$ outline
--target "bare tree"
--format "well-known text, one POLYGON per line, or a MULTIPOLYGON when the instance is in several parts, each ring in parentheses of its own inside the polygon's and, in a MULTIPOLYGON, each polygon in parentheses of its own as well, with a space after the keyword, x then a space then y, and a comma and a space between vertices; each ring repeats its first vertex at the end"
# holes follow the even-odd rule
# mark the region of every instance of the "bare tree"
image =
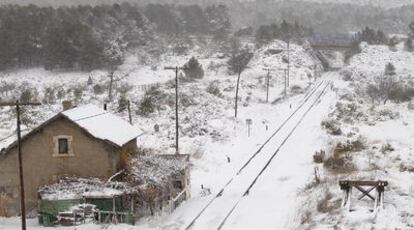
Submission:
POLYGON ((393 76, 387 75, 381 75, 381 76, 374 78, 374 79, 373 83, 368 85, 366 89, 366 93, 367 95, 372 101, 374 103, 377 101, 381 102, 384 104, 386 104, 390 97, 390 96, 394 90, 398 87, 398 82, 396 82, 393 76))

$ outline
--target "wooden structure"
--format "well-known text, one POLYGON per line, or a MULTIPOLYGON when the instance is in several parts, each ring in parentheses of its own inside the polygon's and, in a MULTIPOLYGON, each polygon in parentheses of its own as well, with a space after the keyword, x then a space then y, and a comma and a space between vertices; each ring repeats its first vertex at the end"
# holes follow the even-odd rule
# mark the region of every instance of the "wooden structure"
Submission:
POLYGON ((355 188, 362 193, 358 198, 358 201, 365 197, 369 198, 375 202, 374 211, 378 210, 378 208, 382 208, 383 206, 384 194, 385 188, 389 183, 386 181, 358 181, 344 180, 339 181, 339 185, 344 194, 342 202, 342 207, 346 207, 351 212, 351 200, 352 188, 355 188), (374 190, 376 190, 376 194, 375 197, 370 194, 374 190))

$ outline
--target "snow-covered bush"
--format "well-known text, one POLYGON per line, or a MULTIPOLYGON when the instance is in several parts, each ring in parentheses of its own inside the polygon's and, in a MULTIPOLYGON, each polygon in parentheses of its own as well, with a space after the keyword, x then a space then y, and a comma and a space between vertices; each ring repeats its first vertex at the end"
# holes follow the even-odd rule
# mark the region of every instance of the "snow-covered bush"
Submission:
POLYGON ((321 151, 316 151, 313 156, 313 159, 314 163, 323 163, 325 156, 325 151, 323 150, 319 150, 321 151))
POLYGON ((194 56, 184 65, 184 70, 186 77, 193 79, 199 79, 203 78, 204 75, 204 71, 202 66, 194 56))
POLYGON ((35 89, 30 89, 28 88, 23 91, 20 96, 20 102, 26 103, 24 102, 30 102, 37 101, 38 93, 38 91, 34 88, 35 89))
POLYGON ((93 91, 95 95, 100 95, 104 93, 104 90, 102 86, 98 84, 96 84, 95 86, 94 84, 93 91))
POLYGON ((52 104, 56 102, 56 89, 51 87, 47 87, 44 91, 43 103, 46 104, 52 104))
POLYGON ((318 200, 317 207, 317 211, 321 213, 329 213, 336 208, 337 208, 341 205, 338 204, 338 202, 332 202, 333 194, 330 192, 329 191, 327 187, 326 190, 323 196, 320 197, 320 200, 318 200))
POLYGON ((161 92, 158 87, 151 87, 145 94, 143 98, 139 103, 138 107, 139 109, 136 113, 144 116, 147 116, 152 113, 155 112, 156 107, 155 101, 159 101, 161 96, 161 92))
POLYGON ((354 140, 348 140, 345 142, 338 142, 334 147, 332 152, 329 157, 325 159, 324 163, 324 167, 332 171, 340 173, 345 173, 353 171, 357 168, 356 167, 353 162, 353 156, 349 153, 359 152, 366 148, 366 139, 361 136, 354 140))
POLYGON ((119 99, 118 102, 118 112, 121 112, 127 109, 128 103, 128 99, 127 99, 125 94, 122 94, 119 99))
POLYGON ((152 101, 151 97, 145 97, 144 95, 144 97, 141 101, 139 105, 138 115, 139 114, 145 116, 147 116, 155 111, 154 105, 152 101))
POLYGON ((389 152, 391 152, 395 150, 391 145, 392 144, 387 143, 383 145, 382 144, 381 150, 380 148, 381 153, 385 154, 389 152))
POLYGON ((207 92, 218 97, 222 97, 223 96, 219 89, 218 84, 217 82, 211 82, 206 89, 207 92))
POLYGON ((340 123, 337 121, 333 119, 326 119, 321 122, 321 126, 326 129, 329 134, 334 135, 341 135, 342 133, 342 131, 340 127, 340 123))
POLYGON ((290 92, 294 95, 296 94, 300 94, 304 93, 304 91, 302 87, 298 85, 293 85, 290 90, 292 91, 290 92))
POLYGON ((353 74, 350 70, 346 69, 340 71, 340 75, 342 76, 342 80, 347 81, 351 81, 352 79, 353 74))

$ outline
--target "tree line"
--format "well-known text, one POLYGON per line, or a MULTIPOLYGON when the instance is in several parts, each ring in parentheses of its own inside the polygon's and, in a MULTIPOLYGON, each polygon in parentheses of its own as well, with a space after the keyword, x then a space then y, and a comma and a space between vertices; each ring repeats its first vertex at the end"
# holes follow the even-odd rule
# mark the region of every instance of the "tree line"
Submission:
POLYGON ((151 4, 141 7, 127 3, 109 5, 66 7, 54 8, 48 7, 9 5, 0 7, 0 70, 12 68, 44 67, 45 69, 86 70, 115 66, 121 63, 124 52, 135 48, 150 47, 155 44, 159 34, 196 34, 211 35, 219 39, 229 33, 231 25, 227 7, 223 5, 213 5, 203 8, 196 5, 171 5, 151 4))

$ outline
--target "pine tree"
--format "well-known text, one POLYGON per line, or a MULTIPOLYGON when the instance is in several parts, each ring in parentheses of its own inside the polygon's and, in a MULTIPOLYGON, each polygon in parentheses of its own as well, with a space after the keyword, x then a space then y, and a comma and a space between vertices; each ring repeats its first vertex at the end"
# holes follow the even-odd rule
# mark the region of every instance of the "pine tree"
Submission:
POLYGON ((385 68, 385 75, 390 76, 392 76, 396 74, 396 70, 394 65, 392 63, 388 63, 385 68))
POLYGON ((184 71, 186 75, 186 77, 194 79, 199 79, 203 78, 204 74, 204 72, 202 66, 194 56, 184 65, 184 71))

